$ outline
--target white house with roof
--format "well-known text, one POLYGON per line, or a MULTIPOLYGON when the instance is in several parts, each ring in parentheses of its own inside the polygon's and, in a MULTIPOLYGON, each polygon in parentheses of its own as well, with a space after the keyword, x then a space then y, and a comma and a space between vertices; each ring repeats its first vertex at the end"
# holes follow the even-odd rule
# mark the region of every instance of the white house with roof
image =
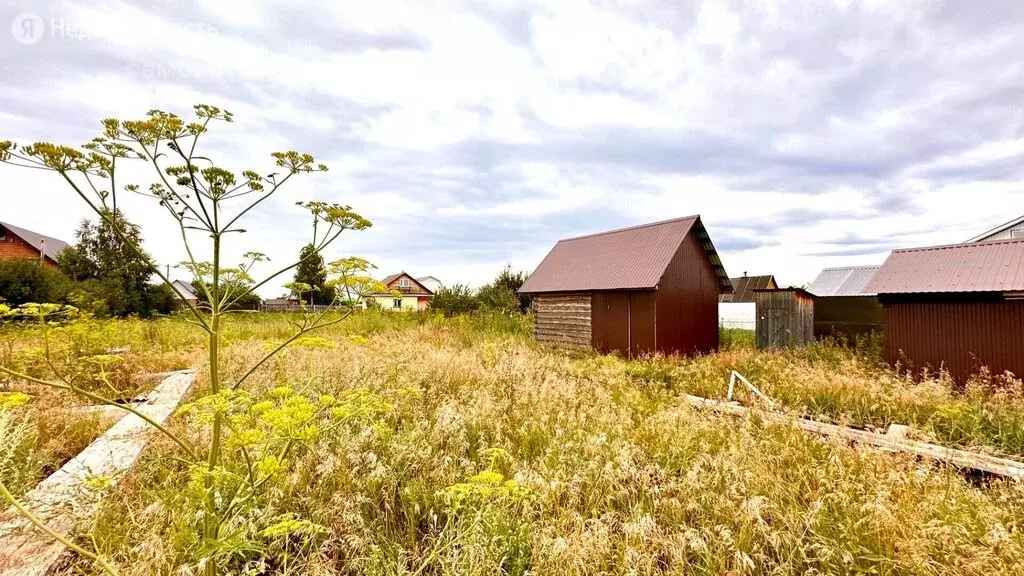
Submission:
POLYGON ((433 293, 436 293, 439 289, 443 288, 443 284, 440 280, 435 277, 431 276, 425 276, 416 278, 417 281, 433 293))
POLYGON ((1024 216, 1020 216, 985 232, 968 240, 967 243, 981 242, 995 240, 1003 240, 1024 238, 1024 216))
POLYGON ((180 301, 181 301, 183 306, 187 303, 194 306, 198 303, 198 295, 196 294, 192 284, 181 280, 174 280, 171 285, 175 291, 175 298, 180 301))
POLYGON ((386 287, 385 291, 375 293, 368 296, 366 304, 373 303, 383 309, 397 311, 415 311, 427 309, 434 293, 416 278, 403 271, 386 277, 381 282, 386 287))

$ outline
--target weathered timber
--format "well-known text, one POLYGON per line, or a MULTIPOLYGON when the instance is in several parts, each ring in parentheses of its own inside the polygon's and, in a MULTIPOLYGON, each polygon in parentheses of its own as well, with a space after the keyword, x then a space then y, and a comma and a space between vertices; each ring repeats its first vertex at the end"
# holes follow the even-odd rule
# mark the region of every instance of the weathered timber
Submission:
POLYGON ((801 289, 780 289, 776 290, 755 290, 756 310, 756 338, 758 349, 795 346, 803 346, 814 341, 814 296, 801 289))
POLYGON ((837 425, 799 418, 774 412, 744 407, 735 402, 728 402, 688 395, 684 395, 683 400, 692 405, 738 416, 755 414, 767 421, 789 424, 810 432, 832 437, 839 437, 850 441, 874 446, 887 450, 907 453, 944 462, 958 467, 974 469, 1006 477, 1017 478, 1024 478, 1024 462, 940 446, 904 438, 905 430, 896 429, 890 434, 879 434, 837 425))
MULTIPOLYGON (((86 483, 92 478, 105 478, 115 483, 137 461, 150 435, 155 432, 149 424, 135 414, 128 413, 79 454, 25 495, 20 501, 48 527, 63 537, 69 536, 77 520, 94 514, 100 503, 98 491, 88 489, 86 483)), ((63 553, 65 547, 35 527, 13 507, 0 514, 0 576, 44 576, 63 553)), ((166 422, 195 381, 195 371, 182 371, 170 374, 147 397, 147 401, 134 408, 159 423, 166 422)))
POLYGON ((591 299, 588 293, 568 293, 566 294, 543 294, 535 296, 533 305, 535 313, 534 336, 536 341, 574 348, 586 348, 591 346, 591 299))

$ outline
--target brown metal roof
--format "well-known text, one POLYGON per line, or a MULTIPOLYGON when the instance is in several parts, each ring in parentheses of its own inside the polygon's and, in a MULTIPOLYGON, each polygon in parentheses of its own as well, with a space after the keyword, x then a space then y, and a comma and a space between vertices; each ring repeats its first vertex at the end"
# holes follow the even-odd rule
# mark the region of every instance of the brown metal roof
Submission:
MULTIPOLYGON (((400 273, 388 275, 381 281, 384 285, 389 287, 391 283, 403 276, 407 277, 411 280, 411 284, 414 284, 424 291, 429 295, 435 294, 430 289, 423 285, 420 281, 404 271, 400 272, 400 273)), ((398 289, 404 293, 410 292, 409 295, 416 295, 415 293, 411 293, 408 289, 398 289)), ((391 294, 390 290, 376 294, 382 295, 391 294)))
POLYGON ((1024 291, 1024 240, 1017 239, 900 250, 893 251, 864 291, 882 294, 953 292, 1005 292, 1024 291))
POLYGON ((728 277, 699 217, 697 215, 561 240, 553 248, 519 291, 525 293, 636 289, 656 289, 670 261, 688 234, 697 233, 718 275, 721 285, 720 292, 728 292, 732 290, 728 277))
POLYGON ((760 276, 746 276, 729 278, 734 290, 734 294, 724 294, 720 296, 719 301, 723 303, 750 303, 755 302, 754 295, 754 290, 773 288, 777 286, 773 275, 764 275, 760 276))

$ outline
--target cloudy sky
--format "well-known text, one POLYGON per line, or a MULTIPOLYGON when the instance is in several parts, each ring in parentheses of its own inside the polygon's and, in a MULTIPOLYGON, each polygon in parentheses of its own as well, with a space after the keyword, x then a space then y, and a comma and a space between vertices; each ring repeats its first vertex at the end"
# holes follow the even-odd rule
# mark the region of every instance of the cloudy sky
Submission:
MULTIPOLYGON (((531 271, 558 238, 700 213, 731 275, 774 273, 783 284, 804 284, 825 266, 879 263, 895 247, 959 242, 1024 212, 1024 2, 1015 1, 672 1, 410 2, 335 0, 313 7, 286 0, 194 2, 174 0, 78 2, 0 0, 0 139, 78 144, 96 135, 103 117, 135 118, 155 107, 188 115, 194 103, 210 103, 233 111, 236 121, 211 134, 202 152, 228 168, 270 171, 269 152, 290 149, 311 152, 332 168, 327 174, 304 177, 252 216, 245 238, 234 238, 230 251, 261 250, 283 263, 309 239, 309 223, 293 203, 304 198, 346 203, 375 222, 371 230, 346 236, 327 256, 361 255, 379 264, 381 275, 400 270, 478 286, 506 265, 531 271), (37 25, 26 38, 26 19, 37 25)), ((67 240, 87 210, 53 174, 0 165, 0 219, 67 240)), ((142 198, 128 204, 128 215, 144 227, 147 247, 162 264, 183 260, 172 223, 142 198)), ((140 166, 130 177, 145 186, 153 177, 140 166)))

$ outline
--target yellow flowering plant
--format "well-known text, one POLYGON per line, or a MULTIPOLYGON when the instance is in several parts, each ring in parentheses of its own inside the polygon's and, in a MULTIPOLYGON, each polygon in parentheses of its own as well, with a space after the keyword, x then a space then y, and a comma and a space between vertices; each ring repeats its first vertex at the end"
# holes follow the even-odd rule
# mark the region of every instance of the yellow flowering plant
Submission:
MULTIPOLYGON (((234 122, 231 112, 205 104, 194 106, 195 118, 191 123, 173 113, 151 109, 143 119, 124 121, 113 118, 102 120, 102 134, 78 148, 43 142, 23 146, 0 140, 0 163, 49 171, 58 175, 84 203, 108 224, 129 249, 143 256, 142 249, 125 234, 126 224, 120 215, 119 199, 125 192, 151 198, 177 223, 187 260, 180 265, 192 274, 201 292, 201 303, 191 303, 156 265, 150 270, 177 294, 190 321, 206 334, 208 389, 186 411, 210 432, 208 446, 198 447, 150 419, 145 419, 180 448, 192 472, 194 487, 202 503, 197 530, 204 556, 195 560, 206 576, 222 573, 222 560, 239 540, 223 529, 242 501, 255 499, 266 479, 286 467, 287 450, 273 450, 316 438, 317 418, 332 411, 292 392, 260 401, 249 397, 241 386, 265 363, 289 345, 324 346, 326 341, 311 338, 308 333, 343 321, 366 292, 378 288, 368 274, 373 265, 359 258, 342 259, 331 265, 344 294, 323 310, 304 313, 296 323, 294 333, 237 376, 228 377, 222 367, 223 325, 237 303, 304 261, 290 262, 258 281, 253 276, 255 266, 270 261, 264 254, 249 251, 238 266, 228 265, 221 256, 225 236, 244 233, 243 219, 294 178, 328 170, 311 155, 294 151, 272 153, 274 170, 232 172, 199 153, 200 139, 218 122, 234 122), (119 167, 138 160, 152 166, 156 179, 146 187, 119 181, 119 167), (207 240, 211 261, 196 260, 196 238, 207 240), (249 487, 225 494, 227 478, 249 487), (266 408, 261 413, 250 413, 256 407, 266 408), (253 461, 251 451, 261 456, 253 461)), ((368 229, 372 223, 345 205, 315 201, 296 203, 311 216, 313 248, 304 258, 317 257, 345 232, 368 229)), ((79 387, 71 378, 48 381, 2 365, 0 371, 13 379, 56 388, 142 415, 131 406, 79 387)), ((69 319, 76 311, 42 303, 13 310, 3 305, 0 314, 6 319, 30 317, 44 325, 69 319)), ((108 572, 114 571, 98 553, 75 546, 75 550, 108 572)), ((91 361, 104 381, 113 361, 95 356, 91 361)))

